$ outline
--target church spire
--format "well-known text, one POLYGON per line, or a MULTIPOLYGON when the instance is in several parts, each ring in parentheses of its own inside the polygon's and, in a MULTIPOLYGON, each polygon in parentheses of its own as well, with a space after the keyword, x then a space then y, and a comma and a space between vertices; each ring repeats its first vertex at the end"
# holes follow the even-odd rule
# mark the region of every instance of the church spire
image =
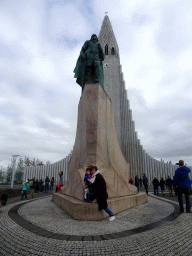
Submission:
POLYGON ((106 15, 105 15, 98 38, 101 45, 103 49, 106 56, 109 55, 109 56, 114 55, 117 57, 119 56, 119 51, 116 39, 112 28, 111 23, 108 16, 106 15))

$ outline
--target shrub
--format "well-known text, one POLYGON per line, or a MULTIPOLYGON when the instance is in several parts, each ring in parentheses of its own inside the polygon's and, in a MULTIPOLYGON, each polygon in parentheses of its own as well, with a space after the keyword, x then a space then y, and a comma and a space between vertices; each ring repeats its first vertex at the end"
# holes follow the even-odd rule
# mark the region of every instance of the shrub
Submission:
POLYGON ((2 188, 4 189, 0 189, 0 197, 1 199, 1 195, 5 193, 7 193, 9 196, 9 198, 17 197, 21 195, 21 193, 22 189, 20 188, 15 189, 7 188, 2 188))

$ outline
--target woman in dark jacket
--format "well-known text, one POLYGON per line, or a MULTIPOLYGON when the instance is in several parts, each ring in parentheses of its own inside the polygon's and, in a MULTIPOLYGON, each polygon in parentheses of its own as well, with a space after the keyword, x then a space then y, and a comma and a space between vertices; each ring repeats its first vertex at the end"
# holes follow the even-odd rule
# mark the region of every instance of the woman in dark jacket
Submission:
POLYGON ((94 194, 94 197, 97 201, 99 209, 100 210, 104 209, 110 216, 109 222, 115 220, 115 217, 113 213, 109 208, 107 203, 108 193, 107 195, 106 183, 104 177, 101 175, 96 166, 92 166, 91 171, 92 179, 91 177, 90 183, 92 184, 91 187, 92 190, 94 194))

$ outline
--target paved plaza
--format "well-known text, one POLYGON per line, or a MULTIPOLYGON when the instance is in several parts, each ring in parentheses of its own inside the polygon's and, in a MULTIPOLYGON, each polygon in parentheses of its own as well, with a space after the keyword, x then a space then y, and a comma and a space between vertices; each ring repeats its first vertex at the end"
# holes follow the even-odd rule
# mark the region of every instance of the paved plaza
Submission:
POLYGON ((192 255, 192 214, 179 214, 179 210, 178 203, 175 197, 170 199, 167 194, 163 197, 156 197, 150 191, 147 203, 120 213, 116 215, 116 220, 110 223, 108 218, 100 221, 84 221, 74 220, 69 216, 53 202, 51 194, 39 193, 35 199, 28 200, 12 199, 5 207, 1 208, 2 212, 0 215, 0 255, 46 255, 137 255, 192 255))

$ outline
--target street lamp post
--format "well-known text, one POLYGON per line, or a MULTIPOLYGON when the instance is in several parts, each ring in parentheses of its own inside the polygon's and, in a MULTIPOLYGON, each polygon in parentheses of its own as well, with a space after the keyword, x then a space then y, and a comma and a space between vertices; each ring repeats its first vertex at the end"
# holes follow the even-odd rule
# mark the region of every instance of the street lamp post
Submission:
POLYGON ((12 175, 11 188, 13 188, 13 184, 14 178, 16 167, 16 160, 19 155, 13 155, 13 171, 12 175))

